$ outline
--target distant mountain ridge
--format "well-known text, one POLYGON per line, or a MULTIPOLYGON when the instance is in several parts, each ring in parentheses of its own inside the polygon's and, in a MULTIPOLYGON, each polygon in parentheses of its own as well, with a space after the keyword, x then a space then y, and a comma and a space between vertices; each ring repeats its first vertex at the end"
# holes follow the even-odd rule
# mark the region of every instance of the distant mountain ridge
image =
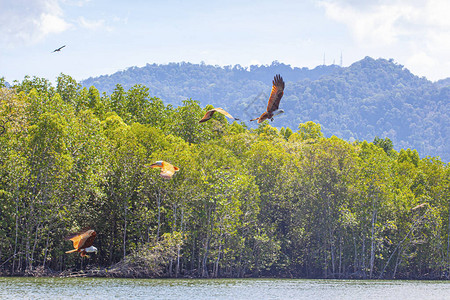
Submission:
POLYGON ((285 94, 280 105, 286 113, 279 116, 271 125, 278 127, 289 127, 295 130, 299 124, 310 120, 321 124, 325 136, 335 135, 346 140, 373 140, 375 136, 391 138, 395 149, 406 148, 417 149, 421 155, 440 156, 445 163, 450 161, 450 149, 446 141, 450 135, 450 77, 433 83, 425 78, 416 76, 407 69, 391 60, 367 57, 347 67, 341 67, 336 65, 320 66, 313 69, 292 67, 275 61, 269 66, 251 66, 245 69, 239 65, 222 67, 203 64, 179 63, 170 63, 165 65, 149 64, 141 68, 132 67, 122 71, 81 81, 82 86, 95 86, 99 91, 111 94, 118 83, 127 89, 138 83, 148 87, 151 96, 159 97, 167 104, 179 105, 181 101, 190 98, 197 100, 204 106, 208 104, 222 107, 250 125, 249 119, 257 116, 264 111, 274 75, 281 74, 286 82, 285 94))

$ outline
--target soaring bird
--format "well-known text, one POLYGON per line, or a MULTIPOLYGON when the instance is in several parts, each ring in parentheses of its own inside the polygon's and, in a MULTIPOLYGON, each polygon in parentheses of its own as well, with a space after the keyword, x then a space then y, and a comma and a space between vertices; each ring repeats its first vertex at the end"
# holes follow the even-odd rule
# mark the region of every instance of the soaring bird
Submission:
POLYGON ((64 45, 58 48, 51 52, 54 53, 52 52, 57 52, 61 51, 62 48, 66 47, 66 45, 64 45))
POLYGON ((274 77, 272 89, 271 94, 269 98, 268 105, 266 111, 258 118, 250 120, 251 121, 258 120, 258 123, 260 123, 267 119, 271 119, 271 121, 273 121, 273 117, 279 114, 284 113, 284 110, 280 109, 278 109, 280 101, 283 95, 284 91, 285 84, 281 76, 279 74, 274 77))
POLYGON ((213 114, 216 112, 218 112, 224 115, 229 118, 236 120, 240 120, 236 118, 235 118, 230 114, 228 112, 221 108, 215 108, 206 112, 202 119, 198 122, 200 123, 205 122, 212 118, 213 114))
POLYGON ((171 164, 165 161, 158 161, 150 165, 145 165, 145 167, 157 168, 161 168, 161 171, 160 176, 166 179, 171 179, 175 172, 179 171, 179 168, 174 166, 171 164))
POLYGON ((93 252, 97 253, 97 248, 93 246, 93 243, 97 235, 95 231, 91 229, 86 229, 76 233, 74 233, 65 238, 67 239, 65 240, 70 240, 73 242, 73 246, 75 249, 67 251, 65 252, 67 253, 80 252, 81 257, 83 257, 87 256, 87 253, 93 252))

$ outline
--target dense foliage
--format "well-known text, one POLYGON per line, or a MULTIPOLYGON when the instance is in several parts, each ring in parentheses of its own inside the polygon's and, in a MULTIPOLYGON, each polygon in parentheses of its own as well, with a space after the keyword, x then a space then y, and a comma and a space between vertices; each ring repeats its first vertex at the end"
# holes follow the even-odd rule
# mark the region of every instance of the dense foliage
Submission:
POLYGON ((93 85, 101 91, 111 93, 119 82, 126 90, 136 84, 143 84, 149 88, 151 94, 173 105, 179 105, 183 99, 190 98, 200 101, 201 106, 209 104, 227 109, 232 115, 244 120, 249 120, 260 115, 265 109, 274 74, 281 74, 286 82, 286 91, 280 106, 286 113, 276 118, 273 124, 277 127, 287 126, 293 128, 309 120, 322 125, 322 131, 327 138, 333 135, 348 141, 361 140, 372 140, 377 136, 384 136, 392 140, 397 150, 409 148, 416 149, 424 155, 440 156, 443 161, 450 162, 450 146, 447 142, 450 119, 450 80, 442 80, 434 83, 413 75, 401 65, 390 60, 366 58, 347 67, 342 68, 336 65, 320 66, 311 70, 306 68, 296 68, 276 62, 269 66, 251 66, 247 69, 238 65, 223 67, 185 63, 173 63, 166 65, 149 64, 141 68, 133 67, 108 76, 87 79, 81 82, 86 87, 93 85))
POLYGON ((263 276, 340 278, 448 278, 450 265, 449 164, 433 157, 420 158, 416 150, 394 150, 390 139, 376 137, 373 142, 348 142, 336 137, 325 138, 320 125, 311 121, 301 123, 293 129, 285 126, 279 130, 265 122, 252 131, 243 123, 228 123, 224 116, 215 113, 212 120, 201 124, 197 122, 209 107, 202 108, 197 101, 185 100, 179 107, 164 104, 160 99, 150 97, 148 87, 136 85, 127 90, 118 84, 111 95, 102 94, 94 87, 84 88, 69 76, 61 74, 55 88, 44 78, 28 78, 10 88, 0 88, 0 122, 6 129, 0 137, 0 269, 3 274, 30 274, 38 268, 59 271, 84 268, 88 265, 119 270, 132 268, 132 275, 180 277, 263 276), (99 254, 83 259, 77 254, 64 254, 73 246, 63 238, 69 233, 88 226, 94 227, 98 234, 95 244, 99 254), (160 178, 158 170, 143 167, 156 160, 165 160, 181 168, 170 181, 160 178))

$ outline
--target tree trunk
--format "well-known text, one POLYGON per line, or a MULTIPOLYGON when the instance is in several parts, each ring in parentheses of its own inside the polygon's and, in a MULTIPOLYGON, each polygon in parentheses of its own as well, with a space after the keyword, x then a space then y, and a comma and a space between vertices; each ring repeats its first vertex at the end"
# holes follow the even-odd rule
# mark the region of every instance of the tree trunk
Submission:
POLYGON ((206 278, 210 277, 209 276, 207 268, 207 261, 209 253, 209 249, 211 237, 210 236, 206 238, 205 245, 205 252, 202 261, 202 277, 206 278))
POLYGON ((156 239, 159 240, 160 229, 161 223, 161 191, 162 190, 158 189, 157 199, 158 217, 158 223, 157 230, 156 239))
POLYGON ((372 217, 372 221, 371 238, 371 244, 370 263, 370 267, 369 278, 372 278, 373 274, 374 265, 375 255, 375 236, 374 238, 375 232, 375 226, 377 215, 377 211, 378 210, 374 209, 372 217))
POLYGON ((379 279, 381 279, 391 259, 397 250, 400 249, 398 252, 397 256, 399 257, 401 252, 401 247, 404 241, 413 233, 416 228, 416 225, 420 224, 427 213, 428 210, 424 212, 422 216, 415 220, 410 229, 404 238, 399 242, 394 250, 390 256, 383 269, 379 277, 379 279))
POLYGON ((38 240, 38 234, 40 225, 39 223, 36 227, 36 231, 35 238, 33 245, 33 248, 31 252, 31 263, 35 262, 34 261, 34 255, 36 247, 38 240))
POLYGON ((358 254, 357 249, 356 238, 354 234, 354 231, 352 230, 353 239, 354 247, 354 256, 353 271, 354 273, 357 272, 358 268, 358 265, 361 263, 358 263, 357 252, 358 254))
POLYGON ((109 265, 111 265, 113 260, 115 246, 114 248, 114 239, 116 231, 116 218, 113 214, 113 219, 111 228, 111 232, 109 244, 109 265))
POLYGON ((125 259, 126 253, 126 241, 127 223, 127 209, 128 209, 126 201, 125 200, 124 209, 124 222, 123 239, 123 259, 125 259))
POLYGON ((176 216, 177 218, 177 205, 175 202, 173 205, 173 220, 172 231, 172 235, 176 230, 177 232, 176 216))
POLYGON ((362 245, 361 256, 362 266, 361 264, 361 269, 363 273, 363 278, 366 278, 366 262, 365 245, 365 238, 363 234, 362 239, 362 245))
POLYGON ((215 264, 214 277, 217 278, 218 276, 219 263, 221 254, 221 249, 222 245, 223 244, 219 243, 219 246, 217 258, 215 264))
MULTIPOLYGON (((175 276, 177 278, 179 274, 180 270, 180 245, 177 245, 177 260, 175 276)), ((184 212, 183 205, 181 208, 181 217, 180 224, 182 239, 183 237, 183 232, 184 212)))
POLYGON ((205 251, 204 256, 202 262, 202 277, 208 278, 209 277, 207 267, 207 261, 209 253, 210 243, 210 242, 212 238, 214 225, 214 215, 216 207, 216 200, 214 200, 214 202, 213 207, 208 210, 208 221, 209 229, 210 229, 205 242, 205 251))
POLYGON ((31 266, 30 249, 31 245, 30 244, 31 234, 29 226, 28 227, 28 223, 26 227, 27 228, 26 233, 25 253, 25 265, 26 269, 31 270, 31 266))
POLYGON ((341 276, 343 272, 342 271, 342 238, 343 237, 339 236, 339 265, 338 270, 339 274, 339 278, 343 277, 341 276))
MULTIPOLYGON (((395 279, 396 274, 397 270, 398 267, 401 261, 401 256, 402 248, 400 248, 398 252, 396 262, 393 273, 392 278, 393 279, 395 279)), ((380 278, 382 278, 381 275, 380 278)))
POLYGON ((46 244, 44 252, 44 256, 43 267, 45 269, 46 262, 47 258, 48 248, 49 241, 50 229, 47 233, 46 244))
POLYGON ((15 258, 17 254, 18 233, 18 226, 19 228, 18 220, 19 216, 18 207, 18 199, 16 202, 16 206, 15 231, 15 235, 14 252, 14 256, 12 264, 12 271, 14 274, 15 270, 15 264, 16 260, 15 258))

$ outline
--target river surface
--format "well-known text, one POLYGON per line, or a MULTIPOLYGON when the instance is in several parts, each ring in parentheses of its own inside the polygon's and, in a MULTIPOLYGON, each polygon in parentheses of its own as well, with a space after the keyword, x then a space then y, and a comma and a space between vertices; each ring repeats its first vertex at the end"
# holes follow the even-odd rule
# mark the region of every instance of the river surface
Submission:
POLYGON ((322 300, 331 299, 450 299, 450 281, 378 281, 356 280, 314 280, 292 279, 128 279, 106 278, 44 278, 0 277, 0 299, 143 299, 287 299, 318 299, 322 300))

